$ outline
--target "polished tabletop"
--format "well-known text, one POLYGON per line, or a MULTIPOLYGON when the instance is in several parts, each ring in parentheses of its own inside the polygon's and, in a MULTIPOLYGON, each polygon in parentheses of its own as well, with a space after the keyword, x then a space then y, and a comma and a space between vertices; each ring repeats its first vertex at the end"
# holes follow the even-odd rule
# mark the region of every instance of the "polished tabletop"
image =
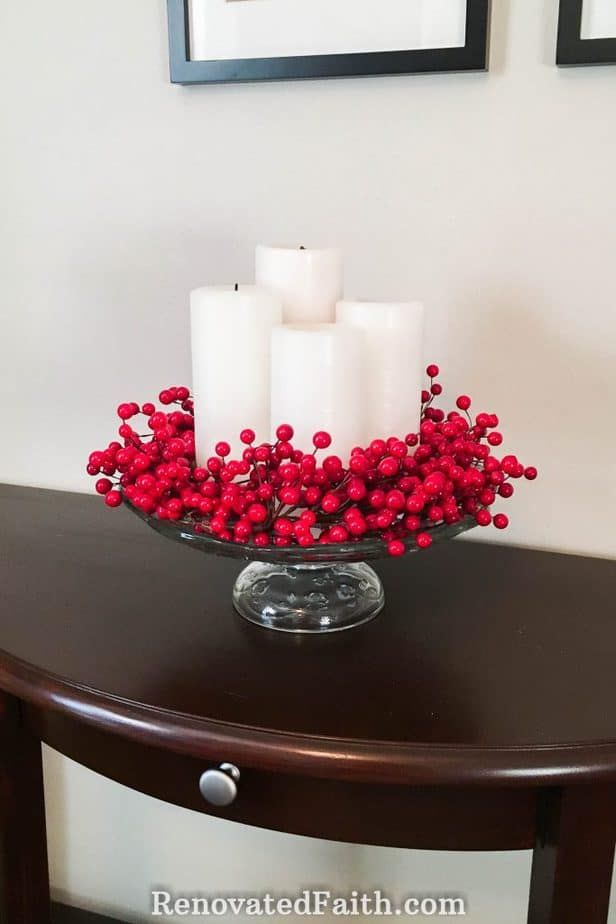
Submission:
POLYGON ((282 757, 288 770, 359 779, 425 782, 528 781, 587 777, 616 779, 616 562, 518 549, 459 539, 403 560, 388 560, 377 565, 387 593, 385 610, 374 622, 349 631, 320 637, 289 636, 247 624, 232 610, 230 589, 243 563, 210 557, 164 539, 126 511, 110 511, 96 497, 0 485, 0 686, 21 698, 80 716, 84 721, 195 755, 208 752, 209 743, 220 739, 240 749, 245 762, 272 768, 282 757))

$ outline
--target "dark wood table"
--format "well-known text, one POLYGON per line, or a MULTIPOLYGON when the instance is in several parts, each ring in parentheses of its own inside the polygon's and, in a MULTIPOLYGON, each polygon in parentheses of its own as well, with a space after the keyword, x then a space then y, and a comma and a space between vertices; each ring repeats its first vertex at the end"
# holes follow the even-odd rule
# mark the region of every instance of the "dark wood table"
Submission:
POLYGON ((249 625, 233 612, 229 596, 239 563, 207 558, 161 538, 126 512, 109 512, 95 497, 0 486, 0 812, 0 877, 2 924, 41 924, 95 920, 57 907, 50 912, 40 742, 115 781, 180 806, 260 827, 350 842, 446 850, 534 849, 529 917, 530 924, 606 924, 616 827, 616 562, 456 541, 403 561, 385 561, 379 569, 388 594, 385 611, 375 622, 342 634, 320 637, 288 636, 249 625), (227 761, 241 769, 237 799, 218 810, 204 801, 198 786, 202 772, 227 761))

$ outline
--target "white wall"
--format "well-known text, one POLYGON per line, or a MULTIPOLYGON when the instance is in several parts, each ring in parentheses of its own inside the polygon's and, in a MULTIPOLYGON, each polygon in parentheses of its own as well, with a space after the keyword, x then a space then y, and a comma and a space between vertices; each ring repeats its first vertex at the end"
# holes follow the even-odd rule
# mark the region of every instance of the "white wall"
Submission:
MULTIPOLYGON (((0 480, 89 491, 82 464, 89 449, 112 435, 114 406, 122 399, 145 400, 165 384, 189 380, 186 292, 198 283, 250 278, 255 241, 335 243, 346 249, 348 293, 422 297, 430 307, 427 357, 442 363, 452 395, 464 389, 502 416, 511 447, 541 469, 541 481, 523 487, 511 503, 513 543, 615 556, 616 495, 613 486, 616 326, 616 182, 616 67, 560 70, 553 67, 557 0, 495 0, 491 73, 208 88, 180 88, 168 84, 164 0, 5 0, 0 6, 0 275, 1 283, 0 390, 3 398, 0 480)), ((100 906, 147 914, 148 888, 158 882, 188 889, 288 889, 313 882, 428 890, 436 883, 469 894, 472 924, 520 924, 523 920, 529 855, 473 856, 419 854, 331 845, 234 827, 154 803, 49 755, 47 760, 54 888, 100 906)))

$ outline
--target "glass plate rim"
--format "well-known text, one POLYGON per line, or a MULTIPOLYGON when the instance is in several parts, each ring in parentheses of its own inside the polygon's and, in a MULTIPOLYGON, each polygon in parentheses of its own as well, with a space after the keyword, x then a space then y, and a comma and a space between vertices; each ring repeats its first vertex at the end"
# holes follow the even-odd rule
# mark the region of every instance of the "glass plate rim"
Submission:
MULTIPOLYGON (((389 558, 385 543, 381 539, 373 538, 340 544, 259 548, 247 543, 238 543, 219 539, 207 534, 195 532, 193 524, 186 520, 175 521, 161 520, 136 508, 128 499, 124 498, 125 506, 152 529, 165 537, 216 556, 252 561, 288 564, 312 564, 342 562, 357 562, 389 558)), ((435 543, 454 538, 476 527, 477 523, 473 517, 467 516, 454 524, 441 524, 423 529, 431 535, 435 543)), ((413 537, 408 537, 404 542, 405 556, 420 551, 414 541, 413 537)))

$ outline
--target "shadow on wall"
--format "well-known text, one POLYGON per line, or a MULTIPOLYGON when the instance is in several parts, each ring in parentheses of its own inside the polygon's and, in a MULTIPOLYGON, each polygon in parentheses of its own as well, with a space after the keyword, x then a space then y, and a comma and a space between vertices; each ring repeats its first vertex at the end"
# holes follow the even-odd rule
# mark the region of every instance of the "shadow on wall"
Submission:
MULTIPOLYGON (((481 301, 490 308, 481 310, 476 300, 462 306, 449 323, 451 337, 458 345, 473 384, 480 383, 481 392, 508 406, 504 422, 505 431, 509 419, 523 422, 525 440, 534 443, 550 443, 550 449, 559 450, 558 439, 566 447, 583 449, 582 442, 589 435, 597 444, 605 427, 605 409, 616 404, 616 342, 611 338, 604 341, 604 351, 599 353, 572 336, 567 338, 562 320, 547 303, 540 303, 536 295, 516 292, 504 297, 502 288, 492 294, 484 292, 481 301), (498 365, 495 365, 495 349, 498 349, 498 365)), ((592 325, 592 313, 589 309, 588 323, 592 325)))

